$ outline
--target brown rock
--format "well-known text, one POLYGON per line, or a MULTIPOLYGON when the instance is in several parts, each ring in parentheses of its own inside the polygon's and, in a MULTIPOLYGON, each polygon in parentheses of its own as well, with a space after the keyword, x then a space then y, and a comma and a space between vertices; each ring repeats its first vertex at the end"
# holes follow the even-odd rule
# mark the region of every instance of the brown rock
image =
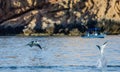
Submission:
MULTIPOLYGON (((31 34, 36 32, 40 33, 43 32, 47 33, 52 34, 59 31, 61 32, 65 32, 66 31, 69 33, 71 29, 69 28, 75 28, 70 26, 76 26, 72 24, 80 24, 77 26, 81 26, 81 23, 85 25, 87 25, 91 20, 93 21, 97 21, 99 27, 105 26, 105 27, 107 31, 109 31, 109 33, 116 33, 114 32, 120 33, 120 0, 81 0, 0 0, 0 34, 16 34, 23 33, 27 35, 31 35, 31 34), (114 28, 116 29, 112 29, 110 24, 114 24, 114 28), (56 26, 54 25, 60 25, 60 27, 59 28, 55 28, 56 26), (107 26, 110 27, 109 30, 107 30, 108 29, 106 26, 107 26), (105 24, 104 26, 103 24, 103 20, 105 24), (62 30, 61 28, 62 25, 62 30), (56 31, 57 29, 58 31, 56 31), (110 20, 112 21, 109 21, 110 20), (67 30, 66 29, 67 27, 67 30)), ((74 27, 79 29, 81 27, 74 27)))

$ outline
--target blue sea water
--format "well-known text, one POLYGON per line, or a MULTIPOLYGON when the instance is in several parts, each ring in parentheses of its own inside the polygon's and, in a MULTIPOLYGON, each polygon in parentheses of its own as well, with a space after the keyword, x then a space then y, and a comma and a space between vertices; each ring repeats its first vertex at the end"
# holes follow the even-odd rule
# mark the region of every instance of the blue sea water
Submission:
POLYGON ((106 37, 101 39, 99 38, 90 38, 72 37, 29 37, 11 36, 1 36, 0 39, 0 72, 120 72, 120 36, 106 36, 106 37), (107 62, 107 67, 103 70, 99 68, 96 67, 97 62, 100 57, 100 53, 98 47, 97 49, 96 45, 101 45, 106 41, 108 41, 108 43, 105 49, 104 54, 106 58, 107 62), (41 47, 43 48, 42 50, 35 46, 31 47, 25 45, 28 43, 33 40, 39 40, 40 42, 41 47))

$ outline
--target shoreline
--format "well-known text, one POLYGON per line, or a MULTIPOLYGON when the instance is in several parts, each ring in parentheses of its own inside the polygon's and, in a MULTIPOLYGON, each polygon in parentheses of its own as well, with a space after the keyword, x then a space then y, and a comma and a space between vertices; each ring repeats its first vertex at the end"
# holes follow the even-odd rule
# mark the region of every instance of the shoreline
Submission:
MULTIPOLYGON (((34 33, 30 35, 18 34, 12 34, 4 35, 0 35, 1 36, 17 36, 30 37, 73 37, 82 36, 82 34, 76 35, 72 35, 68 34, 70 35, 60 34, 56 34, 50 35, 46 33, 42 33, 38 34, 39 33, 34 33)), ((120 34, 105 34, 108 36, 120 36, 120 34)))

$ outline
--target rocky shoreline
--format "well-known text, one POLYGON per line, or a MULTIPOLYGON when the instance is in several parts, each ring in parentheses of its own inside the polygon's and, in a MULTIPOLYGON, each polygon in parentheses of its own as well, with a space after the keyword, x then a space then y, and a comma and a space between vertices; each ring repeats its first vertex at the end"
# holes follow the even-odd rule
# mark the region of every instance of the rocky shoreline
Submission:
POLYGON ((34 35, 36 36, 47 35, 51 36, 52 35, 69 35, 74 36, 81 35, 85 33, 89 27, 96 27, 100 28, 100 32, 102 32, 108 34, 112 34, 112 35, 116 34, 120 34, 120 1, 118 0, 99 0, 101 1, 93 0, 23 0, 0 0, 0 35, 17 35, 22 34, 26 36, 30 36, 34 35))

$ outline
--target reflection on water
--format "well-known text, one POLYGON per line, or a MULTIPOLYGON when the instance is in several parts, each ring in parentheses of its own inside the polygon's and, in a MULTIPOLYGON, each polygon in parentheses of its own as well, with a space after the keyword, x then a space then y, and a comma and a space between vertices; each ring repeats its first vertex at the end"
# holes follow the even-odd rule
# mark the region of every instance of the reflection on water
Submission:
POLYGON ((108 44, 105 49, 105 55, 107 59, 107 67, 105 72, 120 72, 120 48, 119 42, 120 44, 120 37, 116 36, 107 36, 107 37, 103 39, 99 39, 95 38, 91 39, 76 37, 23 37, 7 36, 3 36, 1 37, 0 38, 0 71, 3 72, 101 72, 101 70, 96 67, 97 61, 99 59, 100 55, 98 48, 97 49, 96 45, 100 44, 100 45, 104 43, 107 39, 108 43, 108 44), (28 43, 33 40, 41 40, 41 43, 40 43, 43 48, 41 51, 38 47, 31 47, 25 45, 28 43))

